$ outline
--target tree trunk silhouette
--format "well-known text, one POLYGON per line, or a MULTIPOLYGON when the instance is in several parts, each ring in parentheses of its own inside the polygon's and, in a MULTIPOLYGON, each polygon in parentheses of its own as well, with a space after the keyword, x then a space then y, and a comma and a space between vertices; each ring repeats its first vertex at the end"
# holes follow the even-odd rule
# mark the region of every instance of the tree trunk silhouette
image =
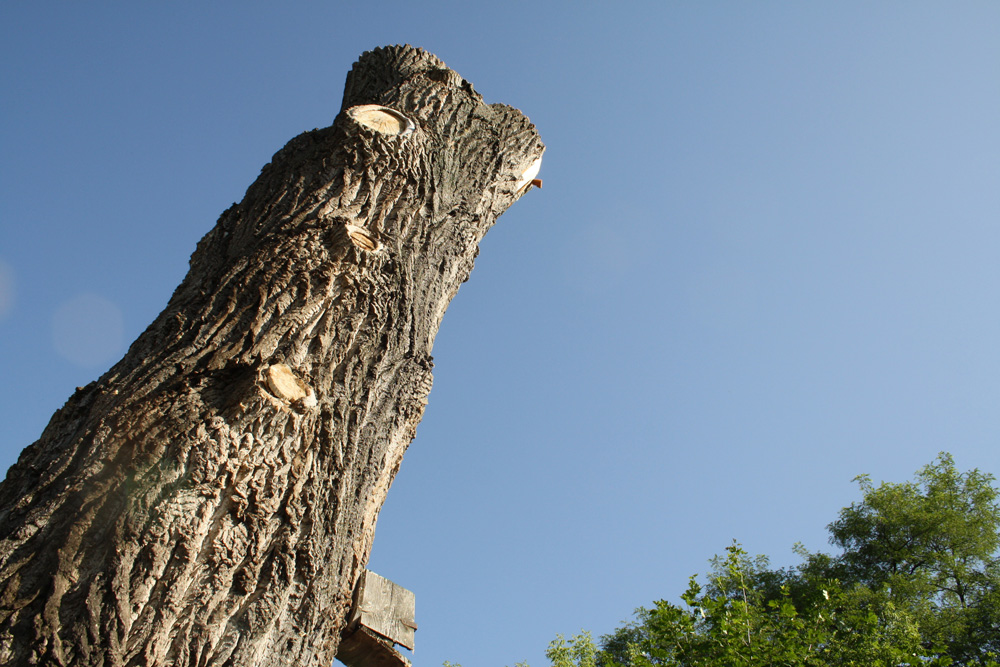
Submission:
POLYGON ((486 105, 470 84, 431 54, 406 45, 366 51, 347 76, 342 110, 331 127, 303 133, 278 152, 245 194, 198 244, 187 275, 164 310, 110 371, 72 396, 10 470, 0 488, 0 665, 211 666, 331 665, 355 585, 367 561, 379 510, 423 412, 432 383, 432 345, 444 311, 473 266, 479 242, 501 213, 530 188, 544 147, 529 119, 508 105, 486 105))

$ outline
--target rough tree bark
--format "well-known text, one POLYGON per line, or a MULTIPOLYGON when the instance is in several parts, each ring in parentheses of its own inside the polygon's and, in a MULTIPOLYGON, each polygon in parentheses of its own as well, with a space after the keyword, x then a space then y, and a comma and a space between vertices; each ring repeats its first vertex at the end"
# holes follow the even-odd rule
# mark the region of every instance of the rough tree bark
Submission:
POLYGON ((117 364, 97 381, 77 391, 11 469, 0 488, 0 664, 172 666, 177 665, 331 665, 354 586, 367 560, 379 510, 423 412, 432 379, 431 347, 446 307, 470 272, 482 238, 498 217, 529 187, 544 147, 528 119, 512 107, 486 103, 467 81, 423 50, 396 46, 364 53, 347 77, 342 110, 331 127, 298 135, 273 157, 241 202, 230 207, 196 247, 188 274, 163 311, 117 364))

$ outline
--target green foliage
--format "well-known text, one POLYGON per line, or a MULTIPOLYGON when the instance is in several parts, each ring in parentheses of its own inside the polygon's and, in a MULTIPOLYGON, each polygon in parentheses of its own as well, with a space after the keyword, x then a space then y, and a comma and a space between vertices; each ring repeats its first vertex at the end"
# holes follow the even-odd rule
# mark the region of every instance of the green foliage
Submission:
POLYGON ((551 642, 546 652, 546 656, 553 667, 596 667, 597 648, 590 633, 584 631, 568 640, 561 635, 557 635, 556 641, 551 642))
POLYGON ((997 491, 992 485, 993 477, 975 470, 962 474, 957 472, 950 455, 942 454, 937 461, 917 472, 917 481, 899 484, 887 483, 874 487, 867 475, 856 478, 864 494, 864 500, 842 510, 839 519, 830 525, 831 541, 845 550, 842 561, 857 580, 876 585, 894 580, 901 581, 919 575, 918 585, 926 586, 943 604, 966 608, 977 599, 976 576, 992 562, 1000 540, 997 528, 1000 523, 1000 509, 997 505, 997 491))
POLYGON ((838 519, 830 525, 831 542, 844 550, 829 569, 859 587, 879 592, 890 603, 914 616, 924 643, 936 646, 959 664, 979 664, 1000 652, 1000 565, 997 554, 1000 543, 1000 508, 993 476, 974 470, 964 473, 957 472, 951 455, 942 453, 935 462, 919 470, 914 482, 873 484, 866 476, 858 477, 864 499, 842 510, 838 519))
POLYGON ((838 555, 810 553, 796 546, 803 562, 795 568, 772 569, 764 556, 750 557, 736 542, 712 562, 713 568, 704 587, 693 576, 679 606, 660 599, 651 609, 639 608, 635 620, 594 642, 589 633, 553 640, 546 654, 553 667, 703 667, 784 666, 933 667, 949 665, 1000 667, 1000 507, 993 477, 978 471, 958 472, 950 455, 942 453, 935 462, 917 472, 915 482, 873 485, 867 476, 857 478, 864 498, 844 509, 830 526, 831 542, 842 550, 838 555))
POLYGON ((928 665, 930 656, 923 648, 912 620, 905 614, 874 614, 869 600, 841 590, 837 581, 814 581, 815 592, 809 604, 797 604, 788 586, 781 586, 776 597, 756 584, 767 574, 765 559, 751 559, 738 544, 733 544, 723 558, 716 559, 708 585, 703 589, 693 577, 679 607, 661 599, 653 609, 640 609, 635 622, 602 639, 601 667, 693 666, 811 665, 928 665))

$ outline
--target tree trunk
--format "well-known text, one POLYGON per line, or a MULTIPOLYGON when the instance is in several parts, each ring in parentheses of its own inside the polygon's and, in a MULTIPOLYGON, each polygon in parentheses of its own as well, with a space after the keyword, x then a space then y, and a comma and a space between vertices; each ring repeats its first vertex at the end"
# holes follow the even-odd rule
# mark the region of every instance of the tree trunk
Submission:
POLYGON ((35 443, 26 449, 0 486, 0 665, 331 665, 354 588, 368 558, 378 512, 423 412, 432 383, 432 345, 444 311, 473 266, 479 243, 499 215, 529 188, 544 147, 529 119, 508 105, 486 105, 468 82, 424 50, 396 46, 364 53, 347 77, 342 110, 331 127, 298 135, 274 156, 240 203, 230 207, 197 246, 188 274, 163 311, 110 372, 71 396, 35 443))

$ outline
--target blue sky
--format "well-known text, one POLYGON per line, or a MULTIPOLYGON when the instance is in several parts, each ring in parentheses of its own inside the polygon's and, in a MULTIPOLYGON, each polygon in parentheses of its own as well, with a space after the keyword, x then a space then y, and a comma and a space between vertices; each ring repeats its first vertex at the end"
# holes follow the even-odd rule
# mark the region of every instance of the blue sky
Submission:
POLYGON ((1000 3, 873 2, 419 3, 248 2, 188 3, 3 3, 0 19, 0 469, 11 464, 73 390, 102 374, 166 304, 198 240, 247 188, 273 153, 302 130, 329 125, 339 109, 345 75, 359 53, 379 45, 411 42, 438 55, 492 101, 516 105, 532 119, 548 147, 540 175, 546 184, 511 207, 485 239, 476 268, 447 313, 435 346, 435 384, 427 411, 382 513, 369 567, 417 593, 417 665, 544 665, 543 650, 556 633, 609 632, 637 606, 676 596, 733 538, 780 565, 793 563, 792 543, 826 549, 825 525, 857 496, 854 475, 900 481, 947 449, 961 468, 1000 473, 1000 308, 1000 3))

